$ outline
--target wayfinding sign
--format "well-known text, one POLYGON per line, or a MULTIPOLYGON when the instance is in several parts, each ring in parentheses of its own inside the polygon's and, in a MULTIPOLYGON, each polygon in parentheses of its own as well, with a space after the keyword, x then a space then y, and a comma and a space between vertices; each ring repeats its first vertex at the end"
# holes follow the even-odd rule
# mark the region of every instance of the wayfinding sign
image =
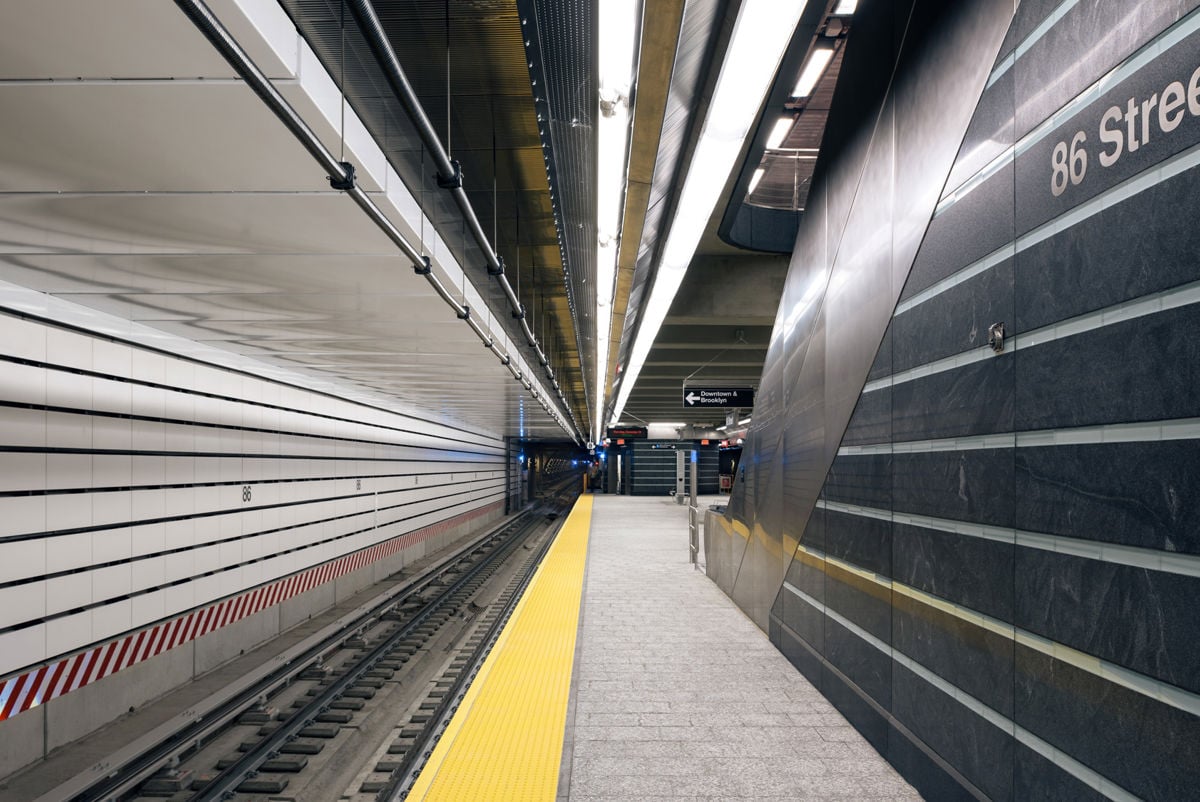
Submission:
POLYGON ((710 387, 684 386, 683 391, 683 406, 690 408, 713 408, 752 407, 754 399, 754 389, 749 387, 710 387))
POLYGON ((641 426, 616 426, 607 429, 607 436, 611 439, 645 439, 648 435, 648 431, 647 427, 641 426))

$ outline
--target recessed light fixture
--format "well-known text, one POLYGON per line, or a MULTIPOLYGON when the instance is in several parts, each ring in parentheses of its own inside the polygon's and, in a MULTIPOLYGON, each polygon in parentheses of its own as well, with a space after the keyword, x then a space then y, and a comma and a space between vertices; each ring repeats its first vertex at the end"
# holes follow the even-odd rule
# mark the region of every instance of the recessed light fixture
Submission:
POLYGON ((833 12, 834 15, 852 15, 856 10, 858 0, 841 0, 833 12))
POLYGON ((804 98, 809 96, 830 62, 834 52, 832 47, 818 47, 811 52, 792 93, 792 97, 804 98))
POLYGON ((791 129, 794 122, 793 118, 789 115, 780 118, 776 121, 769 134, 765 143, 765 147, 770 150, 778 148, 782 143, 791 129))
POLYGON ((647 300, 614 407, 612 420, 618 419, 680 285, 730 173, 738 159, 743 144, 755 120, 805 6, 806 0, 761 0, 742 3, 697 144, 667 234, 654 282, 647 300))
POLYGON ((639 0, 606 0, 599 7, 599 69, 597 181, 597 247, 596 324, 593 423, 595 441, 600 438, 607 380, 607 364, 611 333, 612 311, 627 174, 627 158, 631 124, 630 98, 633 84, 641 9, 639 0))
POLYGON ((750 181, 749 186, 748 193, 753 193, 765 173, 765 168, 759 166, 755 171, 750 181))

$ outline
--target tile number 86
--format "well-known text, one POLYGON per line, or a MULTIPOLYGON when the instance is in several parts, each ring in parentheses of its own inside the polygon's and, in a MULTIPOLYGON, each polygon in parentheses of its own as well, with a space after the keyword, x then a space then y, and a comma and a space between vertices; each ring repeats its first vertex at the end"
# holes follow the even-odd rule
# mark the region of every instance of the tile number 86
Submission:
POLYGON ((1086 133, 1079 130, 1071 140, 1069 148, 1065 141, 1058 142, 1054 147, 1051 154, 1052 172, 1050 186, 1052 194, 1056 197, 1061 195, 1066 189, 1069 181, 1071 185, 1078 185, 1085 177, 1087 166, 1087 152, 1082 146, 1086 141, 1086 133))
POLYGON ((242 496, 243 502, 247 502, 251 501, 252 495, 251 485, 242 485, 242 496))

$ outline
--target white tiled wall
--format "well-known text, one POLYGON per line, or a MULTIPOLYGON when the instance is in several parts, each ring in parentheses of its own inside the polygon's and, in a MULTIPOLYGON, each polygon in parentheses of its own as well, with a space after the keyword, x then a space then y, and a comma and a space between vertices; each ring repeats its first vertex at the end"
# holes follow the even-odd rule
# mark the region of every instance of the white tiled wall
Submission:
POLYGON ((0 674, 37 663, 499 500, 504 482, 502 443, 350 402, 0 313, 0 656, 0 674))

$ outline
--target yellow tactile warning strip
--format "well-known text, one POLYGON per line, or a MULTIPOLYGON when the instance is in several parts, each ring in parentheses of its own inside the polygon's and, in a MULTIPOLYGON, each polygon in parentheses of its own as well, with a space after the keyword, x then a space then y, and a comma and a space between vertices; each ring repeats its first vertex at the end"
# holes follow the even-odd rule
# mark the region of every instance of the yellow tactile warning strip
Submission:
POLYGON ((502 633, 409 794, 406 800, 450 800, 454 802, 528 800, 553 800, 556 796, 582 592, 593 498, 584 494, 576 503, 502 633))

